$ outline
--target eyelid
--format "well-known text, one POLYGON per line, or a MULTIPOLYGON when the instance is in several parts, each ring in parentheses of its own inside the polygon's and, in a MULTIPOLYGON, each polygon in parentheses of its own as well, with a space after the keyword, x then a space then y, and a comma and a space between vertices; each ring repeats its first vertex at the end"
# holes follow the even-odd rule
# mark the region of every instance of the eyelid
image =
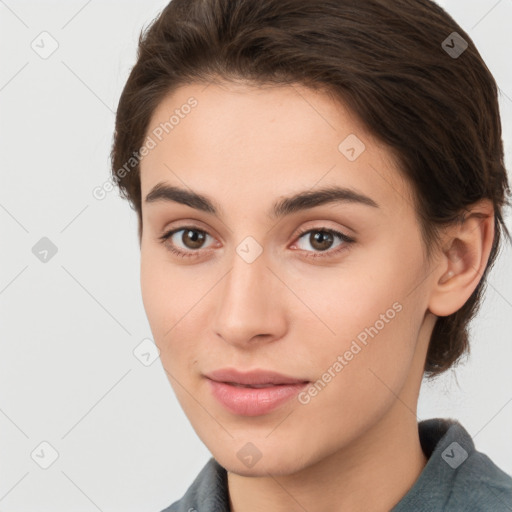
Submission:
POLYGON ((335 226, 325 219, 320 219, 314 220, 305 223, 298 228, 292 237, 295 239, 311 231, 322 231, 333 232, 338 233, 344 237, 353 241, 355 241, 355 235, 356 231, 352 229, 348 228, 344 226, 340 226, 337 222, 335 226))

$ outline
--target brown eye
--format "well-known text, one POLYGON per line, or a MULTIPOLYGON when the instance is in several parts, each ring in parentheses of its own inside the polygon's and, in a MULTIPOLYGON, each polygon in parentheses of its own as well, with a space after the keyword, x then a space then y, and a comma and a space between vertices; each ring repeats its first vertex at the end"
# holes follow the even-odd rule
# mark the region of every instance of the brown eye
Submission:
POLYGON ((181 237, 182 242, 187 248, 192 249, 199 249, 203 244, 206 238, 206 234, 197 230, 185 229, 181 237))
POLYGON ((191 227, 182 227, 168 232, 159 238, 160 240, 168 250, 177 255, 183 257, 192 257, 200 255, 201 253, 200 249, 204 249, 204 244, 207 238, 212 236, 201 230, 191 227))
POLYGON ((298 241, 295 245, 300 249, 308 253, 307 257, 312 257, 333 256, 346 249, 349 245, 353 243, 354 239, 338 231, 328 228, 318 228, 314 229, 310 229, 299 233, 298 241), (312 250, 307 247, 308 243, 312 250), (306 246, 301 246, 305 243, 306 241, 306 246), (338 239, 338 243, 336 244, 336 239, 338 239))
POLYGON ((334 238, 332 234, 328 232, 324 231, 312 231, 309 237, 309 241, 312 247, 320 251, 326 250, 330 248, 333 242, 334 238))

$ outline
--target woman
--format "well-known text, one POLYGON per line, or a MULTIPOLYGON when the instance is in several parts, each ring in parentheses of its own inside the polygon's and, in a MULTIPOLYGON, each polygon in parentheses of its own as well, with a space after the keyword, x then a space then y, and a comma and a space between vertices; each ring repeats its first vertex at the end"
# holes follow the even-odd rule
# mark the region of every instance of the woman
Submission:
POLYGON ((143 302, 164 369, 184 411, 212 457, 181 499, 173 503, 166 511, 365 511, 512 510, 512 479, 476 448, 464 427, 454 419, 434 419, 417 423, 416 410, 422 376, 433 377, 449 369, 468 350, 468 323, 477 310, 487 274, 495 259, 505 227, 502 212, 508 202, 496 84, 468 35, 439 7, 429 0, 320 0, 173 0, 140 37, 138 57, 120 98, 112 156, 113 178, 138 214, 143 302))

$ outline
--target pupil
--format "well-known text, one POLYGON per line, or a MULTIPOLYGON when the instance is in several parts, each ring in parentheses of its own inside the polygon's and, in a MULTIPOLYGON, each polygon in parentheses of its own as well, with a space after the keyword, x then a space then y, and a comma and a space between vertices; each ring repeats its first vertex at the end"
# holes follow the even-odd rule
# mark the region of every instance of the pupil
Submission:
POLYGON ((327 250, 332 242, 332 236, 330 233, 321 231, 323 232, 315 232, 313 235, 313 239, 314 243, 312 243, 312 246, 315 247, 320 250, 327 250), (316 247, 317 243, 319 243, 321 247, 316 247), (324 243, 327 241, 327 244, 324 243))

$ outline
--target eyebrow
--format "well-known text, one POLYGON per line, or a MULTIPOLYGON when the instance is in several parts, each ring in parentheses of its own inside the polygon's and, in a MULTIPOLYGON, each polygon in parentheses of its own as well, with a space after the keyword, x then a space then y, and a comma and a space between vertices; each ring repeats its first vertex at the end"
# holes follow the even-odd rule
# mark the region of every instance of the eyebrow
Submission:
MULTIPOLYGON (((354 203, 379 208, 378 204, 371 198, 355 190, 337 186, 331 186, 313 191, 304 191, 281 199, 274 204, 269 213, 270 218, 278 218, 326 204, 339 203, 354 203)), ((207 196, 185 189, 160 182, 152 188, 145 199, 146 204, 162 201, 169 201, 179 203, 204 212, 219 216, 222 211, 220 205, 207 196)))

